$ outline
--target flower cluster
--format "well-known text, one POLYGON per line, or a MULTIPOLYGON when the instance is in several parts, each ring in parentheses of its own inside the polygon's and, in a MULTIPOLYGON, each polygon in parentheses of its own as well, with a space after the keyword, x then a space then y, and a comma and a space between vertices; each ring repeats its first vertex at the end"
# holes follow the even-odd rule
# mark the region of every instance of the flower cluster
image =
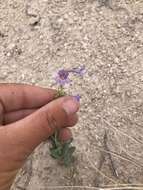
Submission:
POLYGON ((62 86, 64 86, 66 84, 70 83, 71 81, 69 78, 69 77, 71 73, 81 76, 83 76, 85 72, 85 66, 81 66, 83 67, 75 68, 74 68, 70 70, 64 70, 66 69, 59 70, 59 73, 58 71, 56 78, 55 76, 56 83, 62 86))
MULTIPOLYGON (((58 84, 63 91, 63 87, 67 84, 71 83, 71 81, 69 77, 70 77, 70 74, 75 74, 82 77, 85 73, 85 66, 81 66, 81 67, 71 69, 67 70, 69 69, 65 70, 66 69, 59 70, 57 74, 56 75, 55 79, 57 86, 58 84)), ((81 99, 80 95, 75 95, 77 96, 73 96, 75 97, 77 101, 80 101, 80 97, 81 99)))
POLYGON ((70 83, 69 74, 69 72, 68 71, 63 69, 64 70, 59 70, 59 73, 58 71, 57 75, 55 79, 57 84, 61 86, 65 86, 63 85, 70 83))

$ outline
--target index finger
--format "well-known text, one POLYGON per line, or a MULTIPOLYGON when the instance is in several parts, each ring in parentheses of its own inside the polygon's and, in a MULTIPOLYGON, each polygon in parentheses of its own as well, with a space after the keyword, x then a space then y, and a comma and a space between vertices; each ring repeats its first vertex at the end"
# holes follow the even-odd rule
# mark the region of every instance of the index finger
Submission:
POLYGON ((40 107, 46 104, 52 100, 53 100, 56 94, 56 90, 55 90, 44 88, 29 85, 19 84, 1 84, 0 87, 0 103, 1 103, 3 107, 5 112, 14 111, 21 109, 31 109, 40 107))

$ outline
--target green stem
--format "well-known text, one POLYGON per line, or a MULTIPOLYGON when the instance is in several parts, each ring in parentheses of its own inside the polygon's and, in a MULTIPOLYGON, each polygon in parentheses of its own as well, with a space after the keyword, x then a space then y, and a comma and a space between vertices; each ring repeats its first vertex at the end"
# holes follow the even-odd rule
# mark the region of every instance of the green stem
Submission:
MULTIPOLYGON (((71 146, 71 142, 73 141, 68 141, 64 143, 62 143, 59 139, 59 132, 57 129, 56 131, 51 137, 52 146, 50 150, 50 153, 53 158, 58 160, 66 166, 72 165, 70 164, 72 163, 74 159, 73 160, 73 155, 75 148, 76 147, 71 146)), ((62 85, 61 85, 58 90, 58 92, 55 98, 58 98, 66 95, 66 94, 62 85)))

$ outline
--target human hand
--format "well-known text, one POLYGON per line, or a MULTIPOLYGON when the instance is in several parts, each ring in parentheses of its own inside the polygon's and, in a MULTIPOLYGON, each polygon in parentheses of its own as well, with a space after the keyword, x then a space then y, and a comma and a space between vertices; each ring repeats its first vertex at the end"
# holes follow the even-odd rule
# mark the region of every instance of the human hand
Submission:
POLYGON ((71 132, 67 127, 74 126, 77 122, 78 118, 76 113, 79 108, 79 104, 74 98, 70 97, 64 97, 54 100, 57 91, 48 89, 26 85, 6 84, 1 84, 0 87, 0 151, 0 190, 9 190, 18 171, 22 166, 27 158, 32 152, 41 142, 45 140, 54 133, 56 129, 60 129, 60 134, 61 140, 68 140, 71 136, 71 132))

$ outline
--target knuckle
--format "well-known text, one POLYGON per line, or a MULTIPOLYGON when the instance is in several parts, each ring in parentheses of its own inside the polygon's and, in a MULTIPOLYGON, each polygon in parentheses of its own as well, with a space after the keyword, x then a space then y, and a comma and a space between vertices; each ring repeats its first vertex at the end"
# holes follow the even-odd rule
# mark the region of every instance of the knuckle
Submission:
POLYGON ((55 131, 58 127, 58 123, 54 115, 55 114, 53 114, 49 111, 48 110, 45 114, 46 123, 47 127, 48 127, 53 131, 55 131))

